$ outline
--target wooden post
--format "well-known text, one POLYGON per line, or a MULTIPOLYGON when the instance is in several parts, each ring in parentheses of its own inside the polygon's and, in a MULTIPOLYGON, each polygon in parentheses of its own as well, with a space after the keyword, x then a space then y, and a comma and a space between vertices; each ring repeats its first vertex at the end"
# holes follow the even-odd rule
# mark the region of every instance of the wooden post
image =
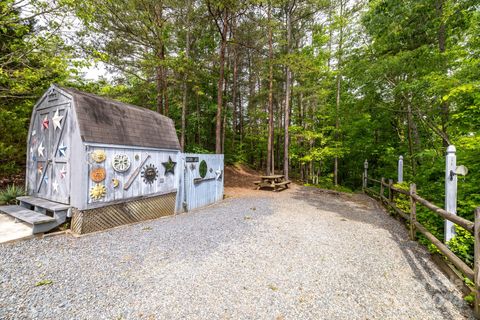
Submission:
POLYGON ((384 186, 385 180, 382 176, 380 184, 380 198, 381 202, 383 202, 384 190, 384 186))
POLYGON ((410 239, 415 241, 416 237, 416 230, 415 226, 416 218, 416 202, 414 198, 411 196, 416 193, 416 185, 411 183, 410 188, 410 239))
MULTIPOLYGON (((447 149, 446 161, 445 184, 445 210, 448 212, 457 215, 457 185, 456 164, 456 157, 455 153, 456 151, 455 146, 451 145, 447 149)), ((445 243, 452 239, 455 235, 455 227, 452 221, 445 220, 445 243)))
POLYGON ((474 289, 475 296, 474 309, 476 317, 480 319, 480 207, 475 209, 474 240, 474 279, 475 291, 474 289))
POLYGON ((367 174, 368 168, 368 162, 369 161, 365 160, 364 165, 363 183, 363 187, 364 189, 367 188, 368 184, 368 172, 367 174))
POLYGON ((400 155, 399 157, 398 164, 398 180, 397 178, 398 183, 402 183, 403 181, 403 156, 400 155))
POLYGON ((393 193, 392 191, 393 179, 389 179, 388 188, 388 199, 390 203, 393 203, 393 193))

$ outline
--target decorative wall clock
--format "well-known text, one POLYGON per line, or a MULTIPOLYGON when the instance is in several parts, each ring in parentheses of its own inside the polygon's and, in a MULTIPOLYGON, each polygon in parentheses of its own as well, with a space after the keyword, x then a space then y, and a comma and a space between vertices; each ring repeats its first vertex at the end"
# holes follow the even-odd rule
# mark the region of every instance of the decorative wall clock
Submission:
POLYGON ((98 200, 102 198, 106 195, 106 189, 104 185, 98 184, 96 185, 90 189, 90 197, 94 200, 98 200))
POLYGON ((91 170, 90 176, 91 180, 97 183, 98 183, 104 180, 106 176, 106 172, 104 168, 102 167, 96 167, 91 170))
POLYGON ((152 164, 150 164, 145 166, 141 174, 141 176, 143 179, 144 183, 151 184, 157 179, 158 175, 158 171, 156 167, 152 164))
POLYGON ((119 172, 123 172, 127 171, 130 167, 131 163, 130 158, 125 154, 116 154, 113 159, 112 162, 112 166, 115 171, 119 172))

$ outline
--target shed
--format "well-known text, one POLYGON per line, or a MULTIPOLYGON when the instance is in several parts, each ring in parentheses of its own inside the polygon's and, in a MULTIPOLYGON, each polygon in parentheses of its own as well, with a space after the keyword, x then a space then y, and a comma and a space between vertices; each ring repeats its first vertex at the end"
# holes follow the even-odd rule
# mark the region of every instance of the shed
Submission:
POLYGON ((175 198, 178 187, 178 162, 180 147, 173 121, 169 118, 147 109, 109 99, 74 89, 52 85, 35 106, 32 114, 28 137, 26 180, 27 196, 18 198, 20 206, 1 207, 0 210, 32 225, 34 233, 47 231, 64 222, 67 216, 72 216, 72 230, 80 234, 112 227, 122 224, 173 214, 175 210, 175 198))

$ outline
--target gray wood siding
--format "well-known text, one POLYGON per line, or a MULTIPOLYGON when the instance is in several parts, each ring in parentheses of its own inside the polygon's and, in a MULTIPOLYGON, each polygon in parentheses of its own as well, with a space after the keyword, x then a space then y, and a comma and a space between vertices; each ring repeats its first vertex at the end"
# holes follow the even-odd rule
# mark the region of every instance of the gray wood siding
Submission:
POLYGON ((84 161, 88 164, 88 174, 83 178, 88 180, 88 186, 86 191, 88 207, 97 206, 101 204, 126 200, 132 198, 174 191, 178 188, 177 174, 181 168, 177 163, 175 169, 175 175, 171 174, 165 175, 165 169, 162 163, 168 161, 169 155, 173 161, 177 162, 178 151, 159 150, 144 148, 125 147, 98 145, 87 145, 84 161), (90 197, 90 189, 97 184, 90 179, 90 172, 97 167, 101 167, 105 169, 106 173, 106 177, 104 181, 100 183, 105 186, 107 191, 105 197, 98 200, 95 200, 90 197), (112 161, 115 154, 125 154, 130 158, 131 164, 129 169, 125 172, 120 173, 114 170, 112 166, 112 161), (141 173, 146 165, 154 164, 158 171, 158 176, 154 183, 150 184, 144 182, 141 173), (103 150, 106 154, 106 160, 101 163, 96 163, 90 159, 90 153, 96 150, 103 150), (124 186, 136 169, 140 166, 148 154, 150 156, 128 189, 124 191, 124 186), (117 189, 113 187, 112 179, 118 179, 120 183, 117 189), (134 159, 136 155, 140 156, 138 160, 134 159))
POLYGON ((212 204, 223 199, 224 187, 224 155, 212 154, 182 154, 181 159, 182 170, 180 178, 180 187, 177 197, 177 212, 182 212, 185 208, 182 203, 186 203, 186 209, 190 210, 212 204), (206 161, 207 167, 207 174, 202 180, 199 172, 199 167, 202 160, 206 161), (186 162, 187 158, 198 158, 198 161, 192 162, 186 162), (217 176, 220 172, 221 176, 217 176))
POLYGON ((55 201, 68 204, 70 193, 70 171, 69 162, 70 154, 69 150, 70 146, 70 130, 73 124, 70 118, 71 108, 71 103, 69 98, 56 90, 49 90, 36 105, 33 110, 27 142, 27 161, 26 186, 28 194, 55 201), (61 128, 55 128, 52 118, 58 109, 59 115, 63 117, 60 122, 61 128), (65 156, 59 154, 58 149, 59 145, 65 145, 67 148, 65 156), (42 120, 47 116, 49 123, 48 129, 42 129, 42 120), (39 155, 38 150, 40 144, 44 149, 43 156, 39 155), (57 191, 53 189, 53 183, 58 183, 57 191), (63 176, 59 172, 64 168, 66 172, 63 176), (39 167, 43 168, 42 173, 39 172, 39 167))

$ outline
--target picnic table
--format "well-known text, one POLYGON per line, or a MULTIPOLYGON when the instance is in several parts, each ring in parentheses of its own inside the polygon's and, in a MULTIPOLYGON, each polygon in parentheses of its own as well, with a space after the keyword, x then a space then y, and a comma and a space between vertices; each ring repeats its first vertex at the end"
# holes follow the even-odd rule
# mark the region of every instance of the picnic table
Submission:
POLYGON ((260 176, 261 181, 257 181, 253 182, 257 185, 257 190, 264 187, 273 189, 273 191, 278 191, 279 189, 283 190, 288 188, 288 186, 291 182, 292 181, 285 180, 285 176, 283 175, 270 175, 266 176, 260 176))

